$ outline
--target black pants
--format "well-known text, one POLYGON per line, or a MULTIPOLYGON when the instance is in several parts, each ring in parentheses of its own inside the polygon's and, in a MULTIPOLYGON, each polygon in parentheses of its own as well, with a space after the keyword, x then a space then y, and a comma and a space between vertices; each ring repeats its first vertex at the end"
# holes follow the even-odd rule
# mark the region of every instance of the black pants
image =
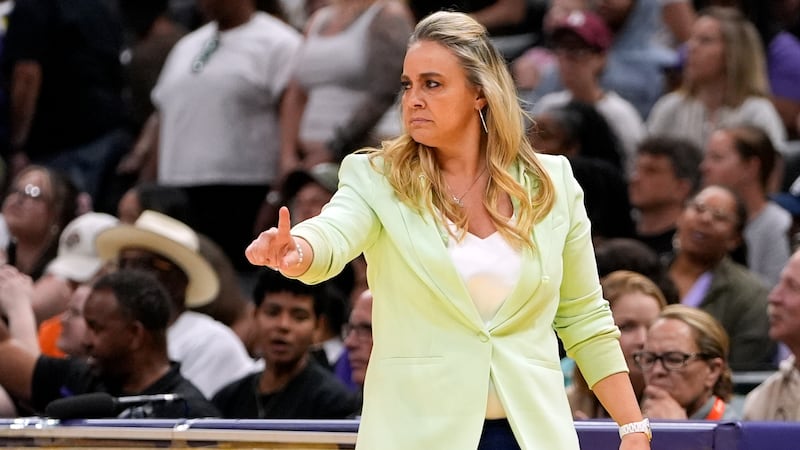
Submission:
POLYGON ((520 447, 515 438, 509 423, 507 419, 493 419, 491 420, 485 420, 478 448, 477 450, 520 450, 520 447))

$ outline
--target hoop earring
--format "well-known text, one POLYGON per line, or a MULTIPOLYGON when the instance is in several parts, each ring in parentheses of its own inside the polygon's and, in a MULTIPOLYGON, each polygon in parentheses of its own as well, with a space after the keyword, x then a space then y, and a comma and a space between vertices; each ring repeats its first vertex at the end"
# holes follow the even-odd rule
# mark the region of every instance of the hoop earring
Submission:
POLYGON ((484 116, 481 109, 478 110, 480 121, 481 121, 484 132, 488 134, 488 128, 484 118, 484 116))

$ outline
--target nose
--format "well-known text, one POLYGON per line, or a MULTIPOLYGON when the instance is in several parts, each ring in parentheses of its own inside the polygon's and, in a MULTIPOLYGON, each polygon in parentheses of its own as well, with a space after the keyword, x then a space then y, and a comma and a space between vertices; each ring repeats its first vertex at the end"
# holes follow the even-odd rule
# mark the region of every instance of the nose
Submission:
POLYGON ((639 326, 631 333, 631 339, 636 346, 637 351, 643 349, 644 343, 646 339, 647 327, 643 326, 639 326))
POLYGON ((424 102, 420 95, 420 90, 412 85, 404 91, 403 100, 407 107, 414 109, 424 108, 424 102))
POLYGON ((355 337, 355 333, 351 331, 346 334, 346 335, 344 339, 344 343, 345 347, 349 350, 354 350, 357 346, 357 341, 355 337))

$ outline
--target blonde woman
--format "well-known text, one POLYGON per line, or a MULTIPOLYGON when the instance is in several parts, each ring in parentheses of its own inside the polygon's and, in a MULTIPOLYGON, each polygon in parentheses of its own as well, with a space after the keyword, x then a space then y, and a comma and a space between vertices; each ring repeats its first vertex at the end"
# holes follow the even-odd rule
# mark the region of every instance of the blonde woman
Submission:
POLYGON ((655 135, 660 134, 686 138, 704 149, 712 131, 722 127, 748 124, 760 127, 766 131, 777 150, 782 150, 786 139, 786 131, 780 117, 768 97, 769 91, 765 58, 760 38, 753 24, 734 7, 710 7, 701 11, 693 25, 687 45, 688 50, 683 73, 683 84, 679 90, 663 96, 654 106, 647 120, 648 133, 655 135))
POLYGON ((535 154, 525 137, 524 122, 512 79, 500 53, 491 45, 485 28, 464 13, 438 12, 419 22, 410 40, 401 75, 404 134, 379 148, 344 158, 338 191, 320 214, 291 228, 289 210, 282 207, 278 227, 263 232, 245 251, 251 263, 268 266, 311 284, 333 277, 348 262, 363 252, 368 263, 367 278, 373 297, 373 348, 365 379, 363 412, 357 444, 357 449, 578 449, 578 442, 564 390, 558 355, 557 333, 612 417, 622 426, 621 450, 649 449, 649 424, 643 420, 630 384, 616 326, 601 293, 582 193, 565 158, 535 154))
MULTIPOLYGON (((626 270, 619 270, 609 274, 601 280, 604 296, 609 302, 615 323, 620 330, 620 344, 630 371, 629 375, 636 397, 641 398, 644 388, 643 374, 634 361, 634 354, 643 348, 648 327, 657 319, 660 311, 668 304, 661 290, 652 280, 641 274, 626 270)), ((608 414, 588 386, 580 371, 575 369, 572 384, 567 391, 574 418, 582 419, 608 417, 608 414)))

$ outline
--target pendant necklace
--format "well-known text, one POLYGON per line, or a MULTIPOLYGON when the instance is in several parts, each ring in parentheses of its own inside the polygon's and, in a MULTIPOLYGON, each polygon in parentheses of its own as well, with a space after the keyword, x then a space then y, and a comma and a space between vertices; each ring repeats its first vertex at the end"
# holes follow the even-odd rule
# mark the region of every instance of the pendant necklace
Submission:
MULTIPOLYGON (((478 181, 488 169, 488 166, 485 166, 483 169, 471 183, 467 189, 459 197, 451 193, 451 198, 454 203, 460 207, 464 207, 463 199, 470 191, 474 187, 478 181)), ((449 184, 448 189, 449 191, 449 184)))

